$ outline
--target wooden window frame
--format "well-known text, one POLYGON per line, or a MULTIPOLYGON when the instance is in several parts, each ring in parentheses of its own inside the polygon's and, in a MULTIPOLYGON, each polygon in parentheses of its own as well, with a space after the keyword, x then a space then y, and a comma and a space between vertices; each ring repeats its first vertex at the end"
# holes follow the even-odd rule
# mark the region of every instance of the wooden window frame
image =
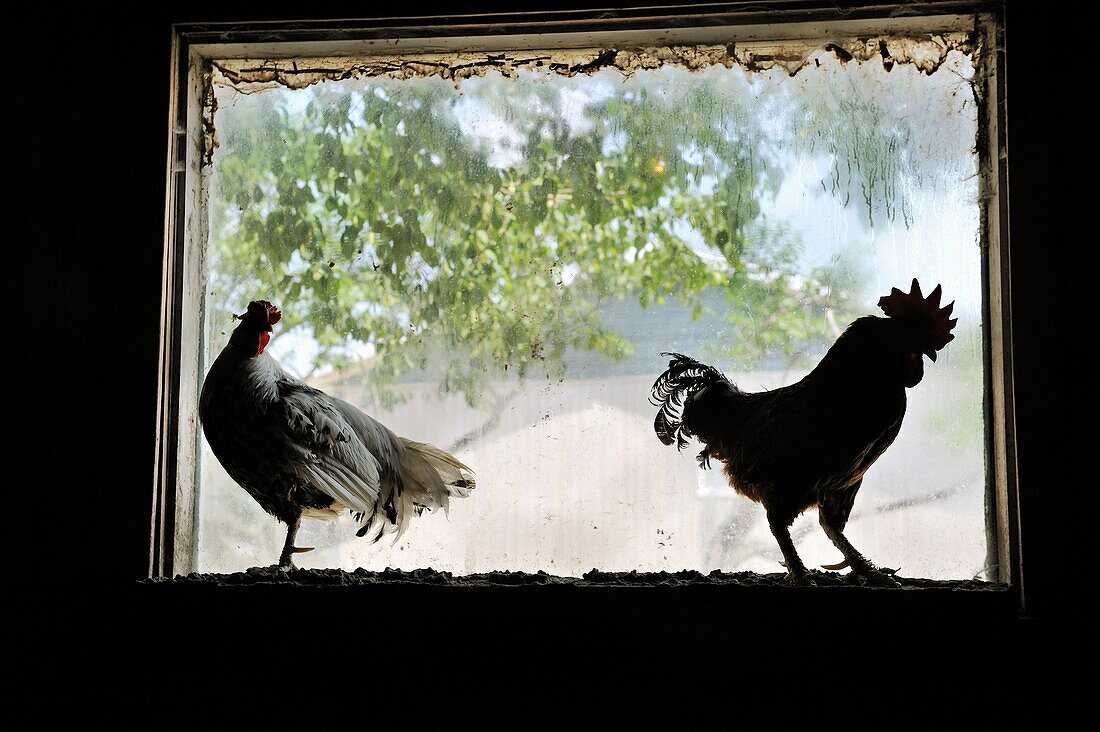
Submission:
POLYGON ((510 50, 689 43, 748 43, 762 39, 782 41, 969 30, 979 33, 984 55, 978 141, 983 257, 985 382, 988 483, 996 510, 988 517, 987 538, 996 545, 1000 580, 1008 585, 1016 607, 1026 606, 1020 547, 1019 489, 1016 470, 1010 262, 1012 243, 1008 235, 1007 158, 1005 127, 1004 23, 997 6, 979 2, 933 2, 920 5, 922 15, 898 15, 902 5, 864 5, 841 12, 831 3, 780 3, 766 11, 751 3, 732 3, 716 13, 707 6, 601 12, 596 10, 466 16, 214 24, 191 23, 173 25, 158 387, 155 477, 150 516, 149 577, 161 577, 190 572, 193 566, 199 431, 197 408, 203 334, 200 319, 184 317, 199 310, 205 266, 207 145, 204 112, 210 61, 228 58, 278 58, 431 52, 510 50))

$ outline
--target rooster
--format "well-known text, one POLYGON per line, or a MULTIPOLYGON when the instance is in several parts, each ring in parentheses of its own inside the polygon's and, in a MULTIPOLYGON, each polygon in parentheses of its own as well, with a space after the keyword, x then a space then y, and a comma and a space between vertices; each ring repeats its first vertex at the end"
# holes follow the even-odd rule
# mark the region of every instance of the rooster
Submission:
POLYGON ((915 278, 908 294, 895 288, 878 302, 886 317, 864 316, 851 323, 807 377, 792 385, 760 393, 744 393, 718 370, 681 354, 663 353, 674 358, 652 387, 651 402, 660 408, 653 423, 657 436, 666 446, 675 443, 682 450, 693 436, 705 446, 697 456, 701 468, 709 468, 711 459, 724 463, 726 477, 735 491, 763 505, 770 528, 782 551, 789 584, 815 584, 795 549, 788 530, 796 517, 809 508, 818 507, 820 525, 845 560, 824 568, 838 570, 850 566, 855 578, 878 586, 898 586, 891 570, 880 570, 852 546, 843 532, 866 472, 898 436, 906 408, 906 389, 916 386, 924 376, 923 354, 935 362, 939 351, 955 337, 951 332, 958 320, 949 318, 955 303, 939 308, 942 292, 939 284, 925 299, 915 278))
POLYGON ((199 413, 203 429, 212 451, 229 475, 267 511, 288 527, 278 566, 292 569, 292 554, 312 550, 294 546, 302 517, 332 518, 349 509, 361 525, 356 536, 374 532, 374 542, 387 532, 403 533, 411 515, 438 508, 447 510, 450 497, 466 497, 475 486, 474 474, 467 466, 437 447, 400 437, 347 402, 328 395, 289 375, 265 350, 282 312, 266 300, 250 302, 228 343, 211 366, 201 390, 199 413))

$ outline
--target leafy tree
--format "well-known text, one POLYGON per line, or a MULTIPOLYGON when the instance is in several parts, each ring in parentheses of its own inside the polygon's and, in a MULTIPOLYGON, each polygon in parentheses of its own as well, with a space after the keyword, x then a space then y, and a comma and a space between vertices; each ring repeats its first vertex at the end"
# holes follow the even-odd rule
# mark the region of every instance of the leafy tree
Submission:
POLYGON ((285 305, 285 327, 311 330, 320 347, 318 364, 346 365, 351 343, 372 343, 379 357, 371 365, 372 382, 385 398, 388 384, 411 372, 436 371, 443 391, 464 393, 472 405, 486 399, 486 376, 562 374, 568 349, 591 350, 615 359, 630 354, 631 344, 600 322, 600 302, 627 295, 646 307, 674 298, 702 312, 702 294, 717 287, 727 295, 730 337, 721 340, 727 356, 746 368, 767 354, 797 359, 803 349, 832 342, 823 311, 848 305, 856 284, 824 269, 799 278, 800 240, 789 231, 760 220, 760 199, 778 188, 784 137, 765 133, 769 118, 755 106, 750 81, 721 68, 700 75, 667 68, 671 81, 658 87, 608 71, 584 80, 528 75, 520 83, 494 75, 454 84, 439 78, 332 83, 302 91, 238 96, 231 114, 219 114, 220 149, 211 204, 213 257, 210 312, 224 314, 261 295, 285 305))

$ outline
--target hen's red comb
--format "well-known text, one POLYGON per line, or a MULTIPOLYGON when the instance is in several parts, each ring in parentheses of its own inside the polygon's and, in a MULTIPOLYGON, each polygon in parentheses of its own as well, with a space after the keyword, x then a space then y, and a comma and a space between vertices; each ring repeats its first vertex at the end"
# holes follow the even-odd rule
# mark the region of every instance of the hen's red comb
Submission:
POLYGON ((251 301, 248 306, 246 314, 240 317, 240 319, 249 318, 253 319, 258 323, 269 326, 277 323, 281 320, 282 314, 278 307, 265 300, 251 301))
POLYGON ((936 352, 946 346, 955 336, 950 332, 956 325, 958 319, 949 317, 953 309, 954 301, 942 308, 939 307, 943 288, 938 284, 926 299, 923 295, 918 280, 913 278, 910 293, 904 293, 897 288, 892 288, 891 293, 880 298, 878 305, 888 317, 906 320, 918 329, 922 336, 922 350, 932 361, 936 361, 936 352))

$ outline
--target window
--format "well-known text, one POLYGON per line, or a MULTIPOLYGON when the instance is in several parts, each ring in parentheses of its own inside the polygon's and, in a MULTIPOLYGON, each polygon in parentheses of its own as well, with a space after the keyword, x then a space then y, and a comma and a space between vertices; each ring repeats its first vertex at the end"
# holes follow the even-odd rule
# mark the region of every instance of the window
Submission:
MULTIPOLYGON (((166 374, 180 391, 166 402, 163 462, 164 567, 224 572, 267 562, 277 554, 282 529, 225 475, 204 444, 194 411, 202 376, 247 300, 265 296, 282 306, 287 316, 270 349, 293 371, 375 416, 399 433, 452 450, 479 473, 479 489, 443 516, 421 516, 394 545, 356 539, 350 520, 304 523, 300 544, 319 547, 302 566, 431 567, 463 573, 505 569, 577 575, 588 570, 777 570, 778 551, 758 506, 732 493, 717 471, 699 471, 690 454, 662 448, 653 434, 648 388, 665 365, 659 351, 683 351, 719 366, 748 391, 792 383, 814 365, 847 321, 875 310, 877 297, 917 276, 926 287, 940 282, 960 317, 956 338, 914 391, 902 436, 869 473, 848 533, 865 554, 914 576, 1009 578, 1007 435, 999 351, 996 172, 987 156, 990 58, 982 53, 988 23, 946 15, 906 23, 838 23, 793 35, 790 28, 691 27, 670 33, 606 30, 595 36, 544 35, 537 46, 517 35, 467 40, 405 41, 379 51, 368 40, 343 47, 193 44, 189 54, 183 170, 178 174, 177 269, 167 291, 180 308, 167 329, 166 374)), ((792 529, 808 565, 837 560, 811 513, 792 529)))

